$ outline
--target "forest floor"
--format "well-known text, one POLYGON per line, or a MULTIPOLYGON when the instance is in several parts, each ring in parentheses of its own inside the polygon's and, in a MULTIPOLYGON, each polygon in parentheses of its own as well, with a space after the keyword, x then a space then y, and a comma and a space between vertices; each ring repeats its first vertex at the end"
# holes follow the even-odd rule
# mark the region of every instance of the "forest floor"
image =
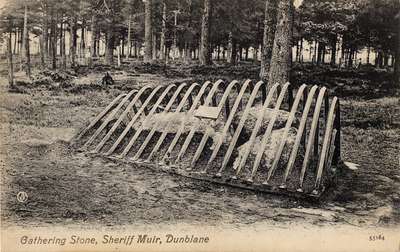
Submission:
POLYGON ((186 81, 224 78, 229 79, 257 78, 258 67, 250 63, 243 63, 236 67, 228 66, 200 67, 179 65, 169 66, 134 63, 113 69, 102 67, 94 69, 80 68, 77 72, 63 73, 47 73, 50 77, 48 82, 33 83, 24 81, 21 73, 17 73, 17 87, 10 92, 7 86, 6 72, 2 70, 0 80, 0 114, 1 208, 3 225, 13 226, 80 225, 108 225, 172 224, 181 223, 236 227, 252 224, 265 224, 269 226, 302 225, 336 226, 347 225, 362 227, 398 227, 400 223, 400 171, 399 167, 400 139, 400 108, 399 89, 390 80, 388 72, 368 69, 360 70, 341 70, 325 67, 295 66, 292 83, 320 84, 328 86, 341 100, 343 134, 342 139, 342 155, 344 160, 359 164, 357 170, 345 169, 338 178, 337 185, 322 202, 313 203, 282 196, 265 194, 202 182, 153 171, 143 167, 117 163, 97 157, 89 157, 70 148, 69 143, 73 135, 120 93, 146 84, 175 83, 186 81), (107 70, 115 80, 115 85, 104 86, 97 83, 107 70), (25 203, 18 202, 15 197, 20 190, 26 192, 29 198, 25 203), (58 78, 66 81, 54 82, 58 78))

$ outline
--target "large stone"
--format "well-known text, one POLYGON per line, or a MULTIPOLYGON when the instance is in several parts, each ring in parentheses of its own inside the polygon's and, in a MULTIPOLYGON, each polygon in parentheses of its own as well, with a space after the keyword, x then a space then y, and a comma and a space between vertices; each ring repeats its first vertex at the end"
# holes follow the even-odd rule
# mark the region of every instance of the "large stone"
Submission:
MULTIPOLYGON (((142 125, 143 129, 147 130, 151 129, 156 125, 156 131, 172 133, 176 133, 181 126, 184 121, 183 129, 183 133, 187 133, 195 126, 197 127, 196 132, 200 132, 203 133, 207 131, 214 142, 221 137, 221 133, 225 124, 225 120, 221 117, 217 120, 201 118, 196 117, 193 115, 186 112, 175 113, 174 111, 169 113, 160 113, 154 114, 145 120, 142 125)), ((228 132, 223 141, 230 141, 231 137, 230 133, 228 132)), ((133 126, 136 128, 140 125, 137 123, 133 126)))
MULTIPOLYGON (((284 132, 284 128, 280 129, 276 129, 272 131, 270 137, 268 138, 266 146, 260 163, 260 167, 265 167, 270 168, 273 162, 281 140, 284 132)), ((294 127, 290 128, 286 139, 286 143, 282 152, 281 159, 280 157, 281 163, 285 164, 288 162, 296 137, 297 131, 294 127)), ((259 135, 261 136, 256 137, 251 149, 249 155, 247 159, 247 164, 249 164, 248 160, 254 160, 260 148, 262 140, 263 135, 259 135)), ((233 165, 234 169, 237 169, 243 157, 246 150, 249 146, 250 142, 247 142, 242 145, 238 147, 238 155, 235 160, 233 165)), ((252 167, 247 167, 248 170, 252 167)), ((301 150, 298 151, 301 152, 301 150)))
MULTIPOLYGON (((279 129, 284 127, 289 117, 289 112, 282 110, 277 110, 277 112, 274 112, 274 109, 267 108, 264 115, 260 129, 257 135, 263 134, 268 126, 268 124, 271 120, 274 113, 277 113, 276 119, 272 129, 279 129)), ((258 117, 262 111, 262 106, 256 106, 251 108, 250 109, 249 114, 246 120, 243 128, 241 134, 241 139, 248 140, 256 124, 258 117)), ((244 111, 240 111, 235 114, 233 122, 234 127, 236 128, 240 121, 243 116, 244 111)), ((297 120, 294 120, 293 125, 297 124, 297 120)))

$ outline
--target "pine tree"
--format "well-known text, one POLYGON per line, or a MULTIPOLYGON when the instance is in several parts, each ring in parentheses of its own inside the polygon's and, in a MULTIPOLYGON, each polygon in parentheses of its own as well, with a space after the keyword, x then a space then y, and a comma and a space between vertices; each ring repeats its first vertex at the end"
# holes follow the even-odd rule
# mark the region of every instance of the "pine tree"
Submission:
POLYGON ((272 55, 270 70, 269 75, 269 80, 267 90, 274 84, 277 83, 283 84, 289 81, 290 70, 291 66, 292 33, 293 17, 293 5, 292 0, 280 0, 278 7, 278 13, 277 24, 273 48, 272 55))

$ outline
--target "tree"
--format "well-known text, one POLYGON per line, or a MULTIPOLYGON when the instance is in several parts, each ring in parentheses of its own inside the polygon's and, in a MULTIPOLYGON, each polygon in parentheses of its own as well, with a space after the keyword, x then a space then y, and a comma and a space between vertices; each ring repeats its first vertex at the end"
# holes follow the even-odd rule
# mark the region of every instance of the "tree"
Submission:
POLYGON ((152 0, 143 0, 145 5, 145 49, 144 62, 152 62, 152 31, 153 33, 152 24, 152 0))
POLYGON ((211 10, 212 0, 204 0, 204 7, 203 11, 201 37, 200 53, 200 57, 199 57, 201 66, 202 65, 208 65, 212 64, 211 56, 210 39, 210 28, 211 24, 210 19, 211 15, 211 10))
POLYGON ((273 84, 278 83, 283 84, 289 81, 291 64, 292 35, 293 17, 293 5, 292 0, 280 0, 278 7, 278 18, 272 54, 271 65, 269 75, 269 81, 267 87, 267 91, 273 84))
POLYGON ((394 71, 395 75, 395 82, 397 82, 400 86, 400 10, 396 16, 397 22, 397 28, 398 26, 397 33, 397 45, 395 59, 394 71))
POLYGON ((260 78, 266 83, 268 83, 268 79, 273 47, 275 35, 277 19, 277 0, 266 0, 265 9, 264 29, 263 38, 263 43, 261 57, 261 63, 260 78))
POLYGON ((30 56, 29 36, 28 21, 28 7, 26 3, 25 2, 24 11, 24 21, 23 36, 22 40, 23 46, 22 45, 23 51, 24 67, 26 74, 30 79, 31 75, 30 56))

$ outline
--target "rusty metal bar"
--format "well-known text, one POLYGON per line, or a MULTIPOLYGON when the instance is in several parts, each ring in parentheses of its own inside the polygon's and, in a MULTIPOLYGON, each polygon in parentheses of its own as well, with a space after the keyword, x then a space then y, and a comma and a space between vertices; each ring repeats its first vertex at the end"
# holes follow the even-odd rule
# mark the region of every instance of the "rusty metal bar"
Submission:
MULTIPOLYGON (((152 100, 155 95, 162 87, 158 85, 153 91, 147 98, 143 105, 141 107, 138 112, 134 117, 129 124, 129 129, 133 126, 137 119, 145 109, 150 101, 152 100)), ((164 91, 161 97, 160 96, 156 103, 152 108, 151 111, 147 114, 146 118, 151 114, 149 113, 154 113, 157 107, 161 102, 164 98, 164 96, 171 88, 176 87, 174 83, 167 88, 167 92, 164 91)), ((139 131, 137 129, 134 136, 133 136, 128 144, 123 151, 120 156, 125 157, 127 153, 128 153, 134 142, 138 134, 135 134, 139 131)), ((128 129, 127 133, 130 130, 128 129)))
MULTIPOLYGON (((275 153, 275 157, 272 165, 269 171, 267 181, 268 182, 270 178, 273 174, 278 164, 282 154, 283 149, 286 143, 286 139, 295 116, 297 111, 297 108, 303 95, 303 90, 307 87, 304 83, 299 89, 296 95, 295 101, 294 102, 291 107, 291 109, 288 120, 287 121, 284 130, 277 152, 275 153)), ((253 169, 251 176, 250 181, 252 181, 254 177, 258 167, 258 164, 255 163, 253 169)), ((277 113, 276 107, 274 113, 277 113)), ((266 131, 268 132, 269 127, 266 131)), ((272 132, 272 128, 271 126, 271 130, 272 132)))
MULTIPOLYGON (((106 135, 95 148, 95 152, 99 152, 104 145, 109 139, 115 131, 120 124, 122 120, 126 117, 134 105, 137 101, 141 94, 142 93, 138 93, 125 109, 124 111, 108 132, 106 135)), ((152 110, 154 112, 156 108, 156 106, 154 106, 152 110)), ((133 117, 131 120, 132 121, 133 117)))
MULTIPOLYGON (((259 82, 258 81, 254 87, 250 81, 248 84, 252 90, 250 97, 246 105, 245 109, 241 118, 238 126, 235 131, 234 135, 226 153, 221 167, 216 175, 221 177, 222 172, 226 167, 229 161, 232 154, 234 148, 241 132, 244 126, 244 124, 249 114, 251 108, 258 92, 260 88, 264 83, 265 82, 260 81, 259 82)), ((276 84, 270 89, 274 91, 279 84, 276 84)), ((271 90, 267 97, 270 97, 271 90)))
POLYGON ((137 92, 136 90, 132 90, 132 91, 128 93, 115 109, 110 113, 106 119, 96 131, 89 140, 85 143, 83 147, 84 149, 88 147, 95 139, 108 124, 112 119, 120 108, 123 106, 125 102, 127 102, 132 95, 137 92))
MULTIPOLYGON (((198 127, 198 125, 193 125, 187 137, 186 138, 184 143, 175 161, 175 162, 179 161, 182 156, 186 151, 188 146, 190 143, 192 138, 198 127)), ((213 98, 214 100, 214 95, 216 92, 220 84, 224 83, 223 82, 222 80, 219 80, 215 82, 207 97, 205 101, 204 106, 209 106, 210 103, 213 98)))
MULTIPOLYGON (((129 151, 131 147, 138 137, 143 130, 143 125, 148 118, 150 118, 154 113, 158 107, 165 98, 165 97, 169 92, 171 89, 176 87, 176 85, 174 84, 172 84, 165 89, 150 111, 139 127, 136 131, 134 135, 131 139, 127 147, 126 147, 121 155, 121 157, 124 157, 129 151)), ((187 84, 184 84, 179 87, 184 86, 187 84)), ((180 90, 179 88, 177 91, 180 90)), ((179 93, 180 92, 176 93, 179 94, 179 93)))
MULTIPOLYGON (((204 134, 201 141, 200 140, 200 144, 192 160, 191 165, 193 166, 197 161, 201 154, 206 143, 208 139, 210 131, 209 133, 208 129, 204 134)), ((233 87, 239 84, 239 82, 235 80, 233 80, 228 86, 225 91, 222 98, 221 99, 218 106, 218 110, 221 111, 223 106, 229 95, 233 87)))
POLYGON ((308 139, 307 146, 303 162, 300 179, 300 185, 299 192, 301 188, 302 189, 304 177, 308 164, 310 153, 312 148, 312 144, 314 143, 317 127, 319 117, 322 103, 325 94, 326 88, 324 87, 320 89, 319 93, 315 107, 313 116, 312 123, 308 139))
MULTIPOLYGON (((266 101, 265 101, 260 114, 258 117, 255 125, 251 135, 249 141, 247 142, 248 144, 243 156, 241 158, 239 166, 237 167, 236 174, 234 177, 234 179, 238 176, 247 159, 249 154, 251 150, 260 128, 266 111, 272 99, 272 97, 275 92, 274 93, 272 89, 271 90, 268 94, 266 101)), ((274 113, 274 114, 270 121, 269 122, 266 133, 268 133, 268 134, 265 134, 262 140, 262 145, 259 150, 260 150, 257 154, 256 161, 257 163, 257 159, 261 159, 261 157, 259 157, 259 152, 262 155, 261 149, 263 152, 266 144, 266 140, 269 134, 268 131, 270 127, 272 131, 272 127, 275 122, 276 117, 276 113, 274 113), (272 122, 272 126, 270 126, 271 124, 272 122)), ((280 93, 274 111, 278 109, 280 107, 287 89, 288 85, 290 84, 286 83, 280 93)))
MULTIPOLYGON (((270 137, 274 125, 277 117, 278 111, 280 108, 288 88, 290 86, 287 82, 283 87, 280 94, 279 95, 276 105, 272 113, 273 113, 272 117, 269 122, 266 130, 263 136, 262 140, 261 145, 258 151, 254 162, 251 176, 253 177, 255 174, 258 168, 266 147, 268 138, 270 137)), ((268 178, 266 182, 268 182, 269 177, 272 175, 273 171, 274 170, 270 169, 268 174, 268 178)), ((243 166, 246 160, 241 159, 243 166)), ((251 150, 251 146, 250 146, 249 150, 251 150)), ((253 142, 252 141, 251 145, 253 144, 253 142)), ((262 118, 261 121, 262 123, 262 118)))
MULTIPOLYGON (((287 166, 285 170, 285 175, 283 181, 281 185, 285 186, 287 178, 291 171, 297 156, 298 149, 300 145, 303 138, 303 135, 306 135, 306 132, 305 132, 308 115, 314 96, 315 93, 318 88, 318 86, 314 85, 310 90, 309 95, 308 93, 307 99, 304 106, 303 113, 301 118, 294 145, 288 161, 287 166)), ((305 90, 303 91, 308 92, 306 88, 305 90)))
MULTIPOLYGON (((221 135, 217 141, 211 156, 208 162, 207 161, 207 166, 205 167, 204 172, 206 172, 209 167, 216 157, 219 150, 228 131, 235 114, 239 106, 241 106, 243 96, 247 88, 251 82, 249 79, 245 81, 240 90, 231 111, 229 115, 222 131, 221 135)), ((238 84, 236 87, 239 88, 238 84)))
POLYGON ((100 120, 112 109, 121 98, 127 95, 128 94, 121 94, 115 98, 102 112, 98 114, 84 130, 80 132, 76 139, 78 139, 80 138, 85 134, 100 120))
MULTIPOLYGON (((172 151, 179 139, 184 129, 184 126, 186 122, 186 119, 184 119, 181 123, 181 124, 171 143, 168 148, 165 154, 162 159, 162 162, 170 155, 172 151)), ((199 101, 203 99, 203 95, 206 89, 206 88, 212 83, 208 81, 206 82, 205 82, 197 95, 193 104, 189 111, 188 110, 187 116, 189 116, 192 114, 196 107, 199 101)))
POLYGON ((329 115, 325 131, 321 153, 319 157, 319 161, 316 180, 315 181, 315 185, 314 189, 313 194, 317 194, 320 186, 324 165, 326 162, 327 155, 329 155, 328 150, 330 144, 330 140, 332 135, 333 126, 336 101, 337 101, 337 97, 333 97, 332 103, 329 110, 329 115))
POLYGON ((336 115, 335 117, 334 126, 337 131, 337 135, 335 139, 335 151, 333 155, 333 164, 337 165, 340 159, 341 151, 341 131, 340 112, 340 102, 341 101, 337 100, 336 109, 336 115))
MULTIPOLYGON (((185 104, 187 99, 190 99, 191 99, 194 88, 200 88, 200 87, 197 83, 193 83, 186 92, 183 98, 176 109, 175 113, 179 113, 181 111, 185 104)), ((163 142, 168 133, 167 134, 167 129, 169 128, 171 123, 167 121, 167 123, 164 127, 164 129, 161 136, 157 142, 155 146, 151 152, 147 160, 151 160, 153 156, 158 150, 163 142)), ((145 141, 148 139, 151 139, 155 132, 159 124, 160 123, 156 123, 150 132, 145 141)), ((192 100, 192 104, 193 106, 193 102, 192 100)), ((189 101, 190 104, 190 100, 189 101)))
POLYGON ((330 145, 329 149, 329 153, 325 167, 326 167, 326 170, 330 170, 333 158, 333 157, 335 150, 335 142, 337 134, 337 130, 335 129, 333 129, 331 142, 330 145))
MULTIPOLYGON (((113 145, 106 153, 106 155, 111 155, 115 150, 126 135, 133 125, 134 123, 140 115, 145 109, 147 105, 147 103, 151 100, 154 95, 160 88, 161 87, 158 87, 153 90, 153 91, 148 97, 144 103, 143 103, 138 111, 134 116, 121 134, 113 145)), ((139 91, 140 95, 138 96, 140 100, 142 96, 142 95, 147 89, 151 89, 151 87, 150 86, 146 86, 139 91)))
MULTIPOLYGON (((186 85, 185 82, 184 84, 179 86, 178 89, 177 89, 162 113, 164 114, 165 113, 169 111, 169 110, 172 106, 175 100, 180 94, 182 90, 186 85)), ((149 132, 145 140, 133 158, 133 160, 137 160, 140 156, 147 146, 152 137, 149 132)), ((132 141, 133 143, 140 134, 143 129, 143 125, 148 119, 153 114, 151 113, 145 120, 140 128, 135 134, 135 135, 132 139, 132 141)), ((179 99, 181 101, 187 97, 186 97, 179 99)), ((160 100, 162 97, 161 95, 160 100)), ((167 93, 169 91, 168 89, 167 93)))

